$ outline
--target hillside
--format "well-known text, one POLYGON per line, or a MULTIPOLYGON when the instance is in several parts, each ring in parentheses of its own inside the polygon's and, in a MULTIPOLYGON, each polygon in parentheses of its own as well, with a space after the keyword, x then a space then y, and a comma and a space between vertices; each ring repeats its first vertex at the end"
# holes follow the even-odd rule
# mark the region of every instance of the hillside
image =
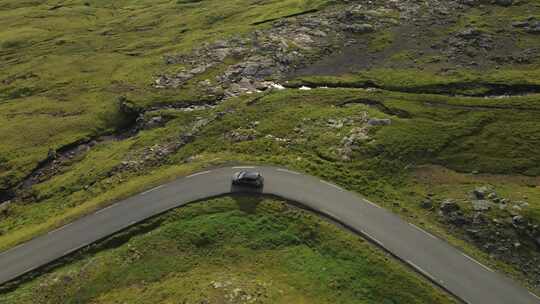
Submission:
MULTIPOLYGON (((3 0, 0 7, 0 249, 7 249, 120 199, 180 176, 224 164, 277 164, 328 180, 365 196, 453 244, 479 260, 520 280, 526 286, 539 289, 540 281, 540 2, 533 0, 394 1, 252 0, 152 1, 30 1, 3 0)), ((313 303, 306 284, 295 293, 313 303)), ((256 240, 260 235, 252 234, 241 237, 256 240)), ((276 262, 284 252, 272 253, 276 262)), ((359 254, 373 249, 358 248, 359 254)), ((226 223, 226 216, 215 219, 226 223)))

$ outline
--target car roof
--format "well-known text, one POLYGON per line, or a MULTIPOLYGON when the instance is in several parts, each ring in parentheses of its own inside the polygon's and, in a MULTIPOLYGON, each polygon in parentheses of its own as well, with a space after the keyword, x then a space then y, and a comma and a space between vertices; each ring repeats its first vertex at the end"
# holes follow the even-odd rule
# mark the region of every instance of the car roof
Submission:
POLYGON ((240 176, 241 178, 252 179, 257 179, 260 175, 260 173, 259 172, 251 171, 243 171, 240 176))

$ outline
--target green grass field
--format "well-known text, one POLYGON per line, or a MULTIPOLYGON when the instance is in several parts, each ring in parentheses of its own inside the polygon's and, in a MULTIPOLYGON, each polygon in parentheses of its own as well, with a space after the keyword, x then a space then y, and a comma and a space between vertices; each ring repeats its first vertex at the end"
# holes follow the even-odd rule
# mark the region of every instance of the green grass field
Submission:
POLYGON ((122 126, 117 114, 116 100, 120 96, 126 96, 142 105, 171 102, 196 101, 199 97, 197 93, 178 89, 165 91, 151 88, 152 78, 168 69, 162 58, 166 54, 186 53, 203 43, 245 33, 264 26, 250 25, 255 22, 287 15, 318 7, 326 2, 321 0, 252 1, 238 0, 224 2, 216 0, 192 1, 116 1, 112 3, 105 1, 4 1, 0 5, 0 97, 0 189, 14 186, 35 167, 37 163, 46 157, 49 149, 56 149, 82 139, 110 132, 122 126))

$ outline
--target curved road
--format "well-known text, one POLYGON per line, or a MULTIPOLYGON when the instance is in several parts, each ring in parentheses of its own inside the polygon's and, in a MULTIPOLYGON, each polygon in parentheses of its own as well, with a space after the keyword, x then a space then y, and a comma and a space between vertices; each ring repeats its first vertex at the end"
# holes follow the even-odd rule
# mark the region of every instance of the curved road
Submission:
MULTIPOLYGON (((515 283, 464 254, 447 243, 353 193, 321 180, 295 172, 273 167, 256 167, 265 177, 265 185, 263 190, 257 192, 278 196, 296 202, 336 220, 379 245, 396 257, 408 264, 418 272, 468 304, 529 304, 540 303, 540 299, 515 283)), ((253 167, 228 167, 197 173, 160 186, 126 199, 60 228, 0 254, 0 285, 85 246, 150 217, 191 202, 231 193, 245 191, 231 186, 231 175, 240 169, 253 167)))

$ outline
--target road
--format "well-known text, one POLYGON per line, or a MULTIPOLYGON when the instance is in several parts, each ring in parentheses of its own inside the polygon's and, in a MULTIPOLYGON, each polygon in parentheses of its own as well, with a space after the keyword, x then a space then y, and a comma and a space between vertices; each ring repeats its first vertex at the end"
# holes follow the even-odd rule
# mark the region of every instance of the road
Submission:
MULTIPOLYGON (((296 202, 308 208, 325 215, 341 223, 378 245, 463 301, 472 304, 523 304, 540 303, 540 299, 511 280, 481 264, 440 239, 363 198, 325 181, 295 172, 273 167, 255 167, 265 176, 265 186, 260 192, 296 202)), ((227 167, 197 173, 154 188, 116 203, 21 245, 0 254, 0 284, 5 283, 85 246, 155 215, 191 202, 246 190, 230 186, 232 173, 248 167, 227 167)))

